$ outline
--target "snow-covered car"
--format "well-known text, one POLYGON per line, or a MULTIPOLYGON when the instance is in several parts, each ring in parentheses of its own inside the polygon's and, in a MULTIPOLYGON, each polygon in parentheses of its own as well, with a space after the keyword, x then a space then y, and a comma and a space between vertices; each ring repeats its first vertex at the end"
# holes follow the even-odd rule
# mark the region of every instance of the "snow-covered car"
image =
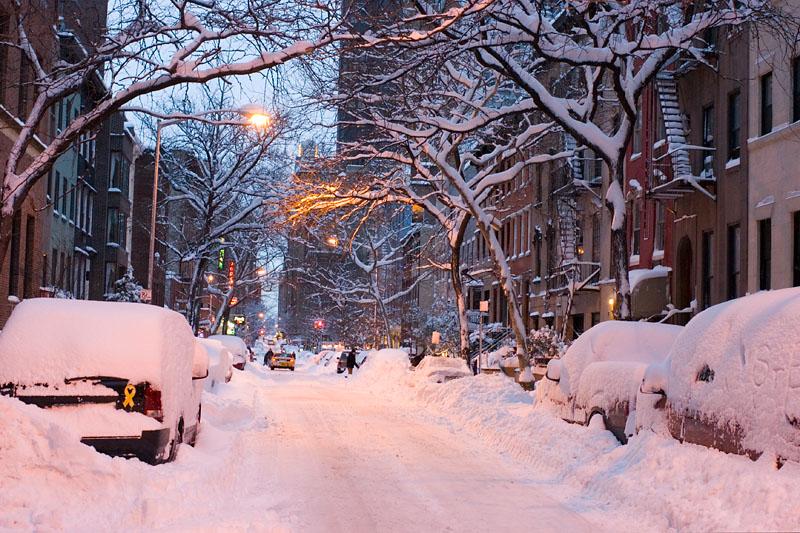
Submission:
POLYGON ((337 373, 342 373, 346 371, 347 367, 347 362, 348 352, 342 352, 339 356, 337 363, 337 373))
POLYGON ((659 396, 664 400, 654 403, 665 412, 669 432, 675 439, 718 449, 722 451, 757 458, 764 452, 774 454, 779 464, 786 460, 800 461, 800 329, 797 324, 800 313, 800 287, 758 293, 710 307, 692 318, 673 346, 666 364, 648 368, 641 385, 642 393, 659 396))
POLYGON ((209 374, 205 381, 205 388, 210 391, 213 390, 217 383, 226 383, 230 381, 233 372, 232 369, 233 357, 229 350, 220 342, 213 339, 198 338, 197 341, 206 351, 209 357, 209 374))
POLYGON ((294 371, 295 369, 295 356, 291 353, 281 352, 273 355, 269 363, 270 370, 275 370, 275 368, 285 368, 294 371))
POLYGON ((598 324, 581 335, 568 349, 563 358, 550 360, 545 377, 537 387, 537 407, 554 412, 566 421, 587 426, 595 415, 600 418, 605 426, 623 444, 636 430, 636 407, 637 393, 647 366, 665 361, 670 349, 683 328, 678 326, 636 322, 609 321, 598 324))
POLYGON ((232 335, 213 335, 208 338, 220 342, 230 351, 233 356, 233 367, 239 370, 244 370, 249 356, 248 350, 244 340, 239 337, 232 335))
POLYGON ((174 459, 180 442, 195 443, 201 416, 202 379, 208 375, 208 356, 195 340, 191 328, 182 315, 160 307, 141 304, 57 299, 28 299, 16 306, 0 337, 0 394, 14 397, 26 403, 53 410, 67 424, 77 429, 84 443, 110 455, 139 458, 152 464, 174 459))
POLYGON ((420 379, 433 381, 437 383, 443 383, 454 379, 471 376, 473 375, 466 363, 463 359, 437 356, 426 356, 422 360, 416 367, 414 374, 416 379, 420 379))

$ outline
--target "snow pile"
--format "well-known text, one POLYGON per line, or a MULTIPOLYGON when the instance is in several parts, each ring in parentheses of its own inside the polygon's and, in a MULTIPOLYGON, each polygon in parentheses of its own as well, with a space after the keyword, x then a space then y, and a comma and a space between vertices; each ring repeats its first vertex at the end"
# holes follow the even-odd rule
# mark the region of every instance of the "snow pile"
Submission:
POLYGON ((527 393, 510 380, 500 375, 479 375, 442 384, 422 384, 414 388, 385 386, 383 390, 395 401, 408 402, 411 409, 428 413, 433 419, 485 441, 487 454, 506 453, 532 466, 532 475, 537 483, 558 485, 567 483, 580 491, 573 504, 582 509, 602 508, 618 510, 620 515, 636 516, 636 525, 628 524, 632 529, 680 530, 796 530, 800 527, 800 487, 796 482, 800 466, 792 463, 777 471, 772 461, 752 462, 747 458, 687 444, 647 431, 631 438, 627 445, 620 445, 609 431, 566 423, 548 412, 534 408, 535 393, 527 393))
POLYGON ((672 268, 661 265, 657 265, 651 269, 635 269, 629 271, 630 292, 633 293, 639 284, 645 280, 668 276, 672 268))
POLYGON ((482 363, 482 368, 497 369, 501 366, 506 367, 506 366, 513 367, 518 366, 518 359, 516 355, 515 347, 506 345, 494 351, 484 355, 482 363))
POLYGON ((413 374, 415 382, 423 381, 442 382, 452 379, 465 377, 473 375, 471 371, 464 360, 459 358, 455 358, 431 356, 426 356, 418 365, 413 374))
POLYGON ((759 293, 711 307, 692 319, 676 342, 670 356, 670 373, 666 391, 668 399, 674 409, 691 412, 717 421, 720 426, 742 429, 744 436, 742 443, 745 448, 800 461, 800 329, 797 325, 800 314, 800 287, 759 293))
POLYGON ((260 460, 264 450, 251 449, 241 430, 257 431, 262 422, 256 416, 267 400, 263 395, 254 393, 254 383, 243 372, 231 385, 220 388, 220 395, 204 394, 203 424, 196 448, 181 444, 178 459, 172 463, 152 467, 139 461, 105 456, 80 443, 80 433, 69 426, 62 413, 26 405, 18 400, 0 396, 0 531, 188 531, 209 532, 282 531, 288 528, 266 502, 278 496, 280 489, 257 477, 248 461, 260 460))
POLYGON ((388 391, 390 390, 405 389, 409 388, 411 369, 408 353, 399 349, 381 349, 370 354, 355 376, 355 381, 361 384, 365 384, 370 390, 388 391))

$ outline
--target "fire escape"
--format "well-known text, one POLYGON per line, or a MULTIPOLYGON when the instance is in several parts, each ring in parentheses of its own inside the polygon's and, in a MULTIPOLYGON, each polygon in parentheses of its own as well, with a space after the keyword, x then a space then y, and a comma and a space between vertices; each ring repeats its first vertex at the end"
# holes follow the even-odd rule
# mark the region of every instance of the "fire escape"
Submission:
MULTIPOLYGON (((681 112, 679 106, 677 77, 682 69, 673 69, 668 66, 657 75, 655 85, 666 138, 666 142, 654 149, 649 173, 651 177, 648 196, 656 199, 667 200, 679 198, 688 193, 699 191, 713 199, 716 197, 705 188, 716 182, 712 172, 705 165, 699 176, 693 174, 690 159, 690 150, 713 151, 713 148, 690 145, 687 138, 686 118, 681 112)), ((709 153, 704 159, 709 159, 709 153)))

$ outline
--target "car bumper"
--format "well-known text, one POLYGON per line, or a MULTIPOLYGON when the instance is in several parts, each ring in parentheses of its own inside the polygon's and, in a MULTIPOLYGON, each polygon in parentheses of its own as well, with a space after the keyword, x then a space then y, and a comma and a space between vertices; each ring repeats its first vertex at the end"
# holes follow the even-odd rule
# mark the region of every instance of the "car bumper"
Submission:
POLYGON ((99 452, 110 456, 135 457, 149 464, 156 464, 167 461, 170 453, 168 448, 170 433, 169 427, 164 429, 142 431, 140 437, 131 436, 121 437, 83 437, 81 442, 94 448, 99 452))
POLYGON ((294 363, 286 362, 275 362, 274 364, 273 362, 273 367, 278 368, 294 368, 294 363))

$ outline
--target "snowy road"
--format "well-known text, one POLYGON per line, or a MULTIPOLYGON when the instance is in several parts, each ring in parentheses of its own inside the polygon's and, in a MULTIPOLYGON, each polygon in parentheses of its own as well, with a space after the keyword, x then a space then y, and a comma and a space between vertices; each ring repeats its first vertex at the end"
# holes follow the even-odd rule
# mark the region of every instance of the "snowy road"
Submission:
POLYGON ((0 396, 0 531, 135 532, 308 532, 570 531, 797 530, 800 525, 799 466, 793 463, 776 470, 773 461, 754 461, 675 441, 653 433, 639 434, 622 447, 608 431, 569 424, 534 408, 532 395, 500 376, 480 376, 438 385, 394 362, 380 366, 377 358, 350 379, 328 372, 335 369, 315 365, 293 372, 274 372, 252 365, 214 393, 204 393, 203 423, 196 447, 182 446, 176 462, 153 467, 135 460, 106 457, 79 443, 81 437, 55 413, 0 396))
POLYGON ((273 484, 285 488, 287 493, 272 502, 275 509, 298 517, 303 531, 507 531, 535 525, 536 530, 597 531, 603 529, 553 500, 542 488, 527 483, 521 466, 480 446, 470 438, 456 435, 447 428, 435 425, 421 416, 351 387, 340 377, 284 374, 275 376, 275 383, 268 388, 269 403, 267 409, 270 431, 254 436, 250 443, 254 450, 261 449, 272 463, 273 484))

